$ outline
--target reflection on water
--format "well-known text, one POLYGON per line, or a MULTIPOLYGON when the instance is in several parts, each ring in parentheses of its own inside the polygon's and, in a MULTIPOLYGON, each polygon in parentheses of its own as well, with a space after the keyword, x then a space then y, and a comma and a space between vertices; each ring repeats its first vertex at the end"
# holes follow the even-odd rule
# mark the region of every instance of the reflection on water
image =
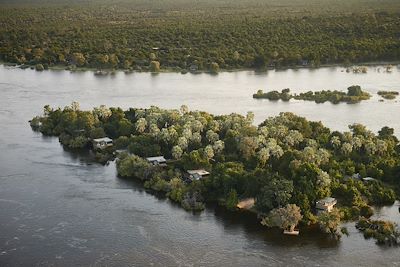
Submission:
MULTIPOLYGON (((396 69, 392 74, 374 72, 372 68, 366 76, 342 73, 339 68, 327 68, 315 70, 296 70, 262 73, 245 72, 223 73, 216 76, 167 73, 152 75, 146 73, 122 74, 98 78, 91 73, 39 72, 0 67, 0 191, 0 266, 148 266, 206 266, 313 266, 400 265, 398 249, 377 247, 372 240, 366 241, 352 223, 346 224, 351 236, 338 242, 328 239, 316 229, 302 229, 299 237, 284 236, 277 230, 265 230, 254 215, 228 212, 215 206, 208 206, 205 212, 192 214, 183 210, 163 197, 150 194, 138 182, 116 178, 115 163, 105 166, 93 163, 91 153, 64 150, 56 138, 50 138, 31 131, 27 121, 34 115, 40 113, 44 105, 64 106, 77 99, 85 109, 102 104, 121 107, 158 105, 167 108, 177 108, 182 104, 216 113, 238 112, 244 114, 249 110, 255 111, 258 121, 282 111, 292 111, 311 119, 321 120, 333 129, 343 129, 351 122, 362 122, 375 130, 386 124, 399 130, 399 121, 387 115, 398 112, 399 104, 395 101, 379 102, 376 96, 367 102, 355 105, 316 104, 305 102, 276 103, 252 100, 251 95, 257 89, 269 90, 290 87, 294 90, 319 89, 344 89, 351 84, 359 84, 371 92, 383 89, 400 90, 399 73, 396 69)), ((382 207, 375 216, 400 222, 397 202, 394 207, 382 207)))

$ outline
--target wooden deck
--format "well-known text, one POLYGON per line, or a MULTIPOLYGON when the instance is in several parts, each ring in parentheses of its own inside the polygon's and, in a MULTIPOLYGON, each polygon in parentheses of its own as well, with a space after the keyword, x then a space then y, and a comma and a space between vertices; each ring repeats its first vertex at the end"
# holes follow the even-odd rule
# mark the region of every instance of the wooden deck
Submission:
POLYGON ((295 235, 295 236, 299 235, 299 231, 297 230, 292 231, 284 230, 283 233, 287 235, 295 235))
POLYGON ((237 208, 242 209, 248 210, 252 208, 253 207, 255 203, 255 199, 253 198, 242 199, 237 205, 237 208))

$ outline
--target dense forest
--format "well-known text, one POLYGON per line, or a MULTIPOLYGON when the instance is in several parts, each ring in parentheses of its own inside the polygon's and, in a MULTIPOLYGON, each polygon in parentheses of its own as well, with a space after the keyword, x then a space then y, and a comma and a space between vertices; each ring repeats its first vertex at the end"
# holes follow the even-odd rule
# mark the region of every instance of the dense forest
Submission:
POLYGON ((0 5, 0 61, 31 66, 39 65, 38 69, 56 66, 66 68, 124 69, 157 71, 165 69, 180 71, 209 71, 216 72, 220 69, 254 68, 255 69, 306 66, 318 66, 322 64, 346 64, 373 61, 395 61, 400 59, 400 1, 325 0, 285 1, 236 0, 206 1, 181 0, 153 1, 129 0, 115 2, 111 1, 71 1, 67 8, 64 1, 11 1, 7 4, 0 5))
POLYGON ((117 155, 117 169, 120 177, 141 179, 145 187, 162 193, 189 210, 202 210, 206 202, 212 202, 234 210, 241 199, 255 198, 253 211, 259 214, 262 223, 269 226, 277 224, 277 218, 291 218, 291 224, 278 223, 283 228, 292 228, 300 221, 304 224, 318 223, 323 231, 334 236, 340 235, 340 220, 350 220, 373 215, 372 205, 392 204, 397 197, 395 192, 399 189, 400 175, 400 151, 399 142, 391 128, 385 127, 375 134, 359 124, 350 125, 347 132, 332 131, 319 122, 310 121, 291 113, 282 113, 278 116, 268 118, 258 126, 253 126, 253 115, 250 111, 245 117, 239 114, 215 115, 200 111, 189 111, 185 105, 178 110, 165 110, 154 106, 147 109, 133 108, 126 110, 101 106, 90 111, 81 111, 77 102, 62 109, 45 106, 43 115, 31 119, 31 126, 45 135, 58 136, 61 143, 71 149, 90 149, 94 138, 110 137, 114 142, 113 147, 95 151, 97 160, 105 162, 117 155), (316 201, 326 197, 336 197, 338 206, 332 212, 315 215, 316 201), (211 174, 206 178, 189 181, 184 177, 187 170, 204 169, 211 174), (151 165, 144 157, 163 155, 168 160, 166 166, 151 165))

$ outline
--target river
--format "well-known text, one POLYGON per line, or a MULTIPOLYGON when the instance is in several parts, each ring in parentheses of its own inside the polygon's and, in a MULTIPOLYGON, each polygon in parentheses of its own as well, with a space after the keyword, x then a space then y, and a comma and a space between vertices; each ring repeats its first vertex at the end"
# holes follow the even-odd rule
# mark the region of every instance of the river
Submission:
MULTIPOLYGON (((314 120, 320 120, 332 129, 346 130, 348 124, 359 122, 376 131, 387 124, 400 133, 400 122, 398 118, 400 103, 395 100, 380 102, 375 93, 379 90, 400 90, 400 69, 394 68, 392 73, 378 72, 377 67, 370 67, 367 74, 344 73, 342 68, 303 69, 257 73, 249 71, 221 73, 217 75, 165 73, 156 74, 142 73, 125 74, 118 72, 115 76, 97 77, 91 72, 44 71, 40 72, 0 66, 0 266, 266 266, 400 266, 400 254, 398 248, 385 248, 375 245, 374 240, 365 240, 352 223, 346 224, 351 235, 335 242, 313 230, 304 230, 299 237, 289 237, 261 227, 253 216, 227 212, 211 206, 199 214, 189 213, 167 200, 147 193, 139 183, 117 179, 114 163, 104 166, 93 163, 89 155, 72 153, 64 150, 56 138, 44 137, 30 129, 28 120, 33 116, 41 113, 44 105, 64 106, 78 100, 85 109, 100 105, 128 107, 145 107, 155 105, 166 108, 178 108, 183 103, 191 108, 220 114, 225 113, 254 111, 256 123, 284 111, 290 111, 314 120), (274 103, 252 99, 252 94, 259 89, 267 90, 291 88, 293 92, 326 89, 345 89, 353 83, 374 94, 370 100, 355 105, 343 104, 336 105, 296 101, 274 103)), ((392 206, 379 209, 375 217, 390 219, 400 224, 399 202, 392 206)))

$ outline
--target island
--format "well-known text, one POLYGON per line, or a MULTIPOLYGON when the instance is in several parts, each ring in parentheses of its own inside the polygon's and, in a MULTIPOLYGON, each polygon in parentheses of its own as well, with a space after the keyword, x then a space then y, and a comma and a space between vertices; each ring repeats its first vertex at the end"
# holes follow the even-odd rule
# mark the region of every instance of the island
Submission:
POLYGON ((336 104, 343 102, 351 104, 370 99, 371 95, 367 92, 363 91, 360 86, 356 85, 348 87, 347 92, 326 90, 318 91, 314 92, 310 91, 304 93, 296 94, 290 94, 290 88, 284 89, 280 92, 276 91, 272 91, 265 93, 261 90, 258 90, 257 93, 253 94, 253 98, 258 99, 266 99, 274 101, 280 100, 284 101, 288 101, 291 99, 301 100, 308 101, 313 101, 316 103, 321 103, 330 102, 336 104))
POLYGON ((399 92, 397 91, 378 91, 378 95, 385 99, 391 100, 396 98, 399 94, 399 92))
MULTIPOLYGON (((352 124, 346 132, 331 131, 320 122, 311 121, 291 113, 282 113, 278 116, 268 118, 257 126, 253 125, 254 114, 250 112, 245 116, 237 114, 215 115, 202 111, 190 111, 186 105, 177 110, 166 110, 153 106, 149 108, 131 108, 125 111, 120 108, 97 107, 90 111, 80 110, 78 102, 62 109, 45 106, 43 115, 34 117, 30 122, 32 129, 49 136, 58 136, 61 144, 71 150, 81 149, 93 151, 98 162, 105 163, 115 158, 118 175, 125 179, 136 179, 143 182, 145 188, 161 193, 188 210, 201 211, 207 203, 215 203, 233 211, 244 210, 258 214, 262 224, 271 227, 281 227, 286 234, 298 235, 297 226, 317 225, 330 236, 337 238, 343 233, 347 233, 346 229, 339 229, 341 221, 352 220, 365 220, 373 214, 373 206, 393 204, 399 193, 400 155, 399 141, 392 128, 384 127, 376 135, 361 124, 352 124)), ((397 229, 393 228, 388 239, 380 237, 379 241, 390 240, 390 244, 397 243, 397 229)))

